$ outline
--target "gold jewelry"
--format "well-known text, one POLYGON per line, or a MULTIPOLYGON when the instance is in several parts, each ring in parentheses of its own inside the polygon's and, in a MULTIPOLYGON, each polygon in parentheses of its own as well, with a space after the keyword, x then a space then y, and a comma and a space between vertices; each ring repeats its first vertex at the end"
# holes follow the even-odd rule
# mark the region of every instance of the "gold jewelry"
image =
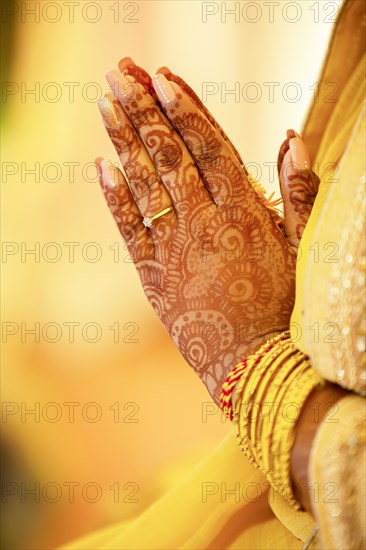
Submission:
POLYGON ((144 217, 142 221, 142 222, 144 226, 149 228, 153 225, 153 221, 168 213, 174 209, 171 205, 170 207, 168 207, 156 214, 151 217, 144 217))
POLYGON ((274 419, 272 430, 272 443, 264 448, 267 455, 267 462, 269 465, 267 477, 272 486, 278 486, 278 490, 287 501, 296 509, 300 508, 294 485, 291 478, 290 463, 291 453, 295 438, 296 432, 296 423, 306 399, 313 390, 322 386, 324 382, 312 368, 309 360, 304 358, 301 364, 296 367, 292 376, 282 393, 282 398, 279 404, 276 417, 274 419), (293 419, 291 409, 296 406, 296 414, 293 419))
MULTIPOLYGON (((236 401, 235 408, 233 412, 233 418, 236 437, 239 438, 237 442, 241 449, 248 458, 251 463, 256 467, 261 468, 253 461, 253 456, 248 448, 249 444, 249 438, 244 436, 245 432, 240 426, 242 422, 246 426, 250 417, 250 410, 252 407, 250 396, 254 396, 256 384, 260 381, 265 365, 262 361, 264 357, 268 358, 272 358, 273 351, 270 351, 277 345, 285 346, 284 342, 289 339, 289 330, 284 332, 268 340, 257 352, 246 359, 247 367, 244 372, 237 385, 236 392, 236 401), (243 389, 248 389, 248 397, 243 390, 243 389)), ((276 353, 276 349, 274 354, 278 355, 278 347, 276 353)))
POLYGON ((275 490, 281 494, 287 502, 297 509, 300 508, 291 478, 290 465, 291 452, 294 442, 296 430, 296 421, 309 394, 325 383, 312 368, 308 357, 298 350, 292 342, 289 332, 287 331, 267 342, 254 354, 246 359, 246 367, 237 385, 234 415, 233 414, 237 443, 253 465, 261 470, 275 490), (295 406, 295 414, 292 413, 295 406))

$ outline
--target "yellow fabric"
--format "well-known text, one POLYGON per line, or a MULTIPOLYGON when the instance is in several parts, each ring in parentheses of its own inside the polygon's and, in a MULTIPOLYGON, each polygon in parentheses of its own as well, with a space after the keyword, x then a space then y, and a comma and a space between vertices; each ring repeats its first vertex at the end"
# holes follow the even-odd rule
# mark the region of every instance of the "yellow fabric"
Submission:
POLYGON ((334 411, 330 411, 323 420, 317 431, 312 447, 309 463, 309 482, 310 486, 319 488, 315 513, 321 528, 320 533, 321 547, 334 550, 353 550, 364 549, 366 545, 366 518, 365 514, 366 502, 365 480, 366 462, 366 414, 365 399, 350 392, 337 403, 337 425, 334 431, 334 411), (329 489, 330 485, 337 490, 337 498, 329 498, 329 489))
MULTIPOLYGON (((365 90, 365 54, 364 39, 365 17, 365 3, 352 0, 347 0, 344 4, 338 21, 335 27, 319 83, 319 99, 312 105, 302 136, 307 146, 312 161, 319 169, 321 180, 317 197, 300 243, 301 251, 296 274, 296 301, 291 320, 291 333, 301 351, 308 353, 306 341, 311 326, 304 323, 304 303, 305 279, 308 264, 314 261, 314 245, 318 247, 314 235, 318 220, 330 189, 337 183, 337 188, 349 188, 348 184, 341 185, 339 172, 333 168, 340 160, 349 143, 353 128, 356 123, 362 109, 365 90), (338 92, 330 97, 335 102, 330 102, 329 91, 337 88, 338 92), (330 82, 332 87, 326 87, 330 82)), ((327 222, 332 229, 337 222, 338 210, 347 208, 343 202, 336 207, 327 222)), ((352 170, 347 174, 342 175, 352 182, 359 174, 352 170)), ((348 202, 352 201, 351 191, 346 198, 348 202)))
MULTIPOLYGON (((204 548, 253 549, 300 549, 303 545, 273 516, 268 503, 268 485, 262 475, 247 462, 243 458, 236 445, 233 437, 228 437, 208 459, 183 480, 179 486, 174 488, 135 520, 113 526, 62 547, 66 549, 160 549, 200 549, 204 548), (204 499, 205 491, 216 494, 209 494, 204 499)), ((305 536, 309 534, 313 524, 305 513, 296 516, 297 521, 303 516, 307 516, 304 523, 300 520, 299 531, 302 532, 307 524, 305 536)))
POLYGON ((304 298, 306 305, 305 313, 303 317, 304 327, 316 327, 316 332, 312 330, 304 331, 307 351, 311 358, 313 367, 325 378, 355 392, 365 395, 366 391, 365 350, 365 235, 365 122, 365 111, 364 106, 355 125, 347 150, 342 158, 337 178, 348 185, 335 185, 328 194, 312 238, 320 251, 326 251, 327 261, 319 256, 319 262, 307 261, 304 291, 304 298), (324 287, 318 281, 328 281, 328 292, 324 293, 324 287))
MULTIPOLYGON (((247 462, 236 446, 234 437, 229 437, 212 454, 205 463, 200 465, 177 486, 155 503, 136 519, 105 528, 62 547, 64 550, 99 549, 210 549, 216 548, 239 549, 300 549, 314 528, 314 522, 307 513, 293 510, 276 492, 269 490, 262 475, 247 462), (217 492, 204 498, 205 488, 217 492), (239 491, 239 495, 224 493, 235 488, 239 491), (254 502, 256 494, 261 496, 254 502)), ((352 148, 351 135, 360 115, 364 77, 363 45, 362 40, 363 32, 362 17, 364 2, 346 1, 334 30, 320 83, 320 99, 311 107, 303 134, 312 159, 318 162, 323 180, 301 243, 302 255, 298 264, 296 303, 292 319, 297 338, 301 326, 301 338, 297 343, 302 351, 308 352, 306 343, 309 330, 304 321, 303 310, 306 275, 314 233, 330 188, 336 184, 339 189, 346 186, 345 182, 352 177, 353 169, 350 165, 337 176, 334 182, 327 172, 327 163, 339 162, 348 145, 352 148), (322 85, 333 81, 338 87, 335 104, 326 101, 331 89, 322 85)), ((346 195, 341 199, 351 201, 352 197, 346 195)), ((328 223, 334 224, 336 213, 328 223)), ((316 541, 309 547, 316 548, 316 541)), ((340 208, 348 207, 343 203, 340 208)))
MULTIPOLYGON (((339 99, 352 78, 357 65, 364 54, 365 5, 363 1, 353 0, 345 0, 334 28, 319 80, 319 95, 311 105, 302 133, 302 137, 306 143, 311 158, 314 162, 320 151, 324 150, 329 141, 334 141, 342 130, 342 126, 337 126, 335 135, 330 135, 327 129, 328 122, 334 111, 338 110, 339 99)), ((348 114, 339 111, 339 115, 345 122, 348 114)))

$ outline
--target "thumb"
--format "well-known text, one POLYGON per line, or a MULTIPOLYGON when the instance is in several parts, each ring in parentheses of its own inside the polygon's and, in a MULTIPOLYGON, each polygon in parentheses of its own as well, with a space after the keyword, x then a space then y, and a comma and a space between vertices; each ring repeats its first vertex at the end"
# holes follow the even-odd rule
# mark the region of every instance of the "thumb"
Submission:
POLYGON ((312 209, 313 204, 317 194, 320 179, 311 169, 311 165, 309 155, 306 147, 300 136, 293 131, 289 131, 288 136, 295 135, 286 141, 281 148, 281 163, 279 170, 280 187, 283 200, 284 210, 284 217, 283 226, 287 240, 292 248, 297 252, 300 240, 312 209))

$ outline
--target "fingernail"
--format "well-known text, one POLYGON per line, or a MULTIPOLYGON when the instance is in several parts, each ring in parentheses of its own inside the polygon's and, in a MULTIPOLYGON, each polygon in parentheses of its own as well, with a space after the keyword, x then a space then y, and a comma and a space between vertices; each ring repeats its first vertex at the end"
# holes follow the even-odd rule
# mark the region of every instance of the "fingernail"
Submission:
POLYGON ((285 155, 281 167, 280 176, 281 182, 287 183, 292 182, 293 178, 297 178, 301 175, 302 171, 300 168, 298 163, 293 161, 290 148, 285 155))
POLYGON ((292 129, 288 129, 286 132, 286 136, 288 140, 289 140, 295 137, 301 137, 296 131, 292 129))
POLYGON ((156 73, 165 74, 163 75, 169 74, 173 73, 172 72, 167 66, 162 66, 157 69, 156 73))
POLYGON ((106 128, 113 129, 117 129, 121 127, 122 121, 120 114, 117 109, 112 100, 108 97, 104 97, 97 102, 97 103, 103 119, 104 124, 106 128))
POLYGON ((306 147, 304 143, 300 137, 297 137, 290 139, 289 143, 290 149, 291 159, 294 164, 301 170, 310 170, 311 167, 309 155, 306 147))
POLYGON ((100 162, 100 166, 102 171, 102 176, 104 184, 111 189, 114 190, 118 187, 119 183, 118 178, 118 172, 115 166, 108 159, 104 159, 100 162))
POLYGON ((136 82, 129 76, 128 78, 118 70, 113 70, 107 73, 106 78, 115 96, 122 102, 130 101, 136 92, 138 87, 136 82))
POLYGON ((136 66, 135 62, 129 57, 124 57, 119 61, 118 66, 120 70, 121 71, 123 72, 125 70, 129 67, 132 66, 136 66))
POLYGON ((153 85, 158 97, 163 104, 168 105, 172 104, 176 99, 176 95, 174 90, 170 83, 163 74, 155 74, 153 77, 153 85))

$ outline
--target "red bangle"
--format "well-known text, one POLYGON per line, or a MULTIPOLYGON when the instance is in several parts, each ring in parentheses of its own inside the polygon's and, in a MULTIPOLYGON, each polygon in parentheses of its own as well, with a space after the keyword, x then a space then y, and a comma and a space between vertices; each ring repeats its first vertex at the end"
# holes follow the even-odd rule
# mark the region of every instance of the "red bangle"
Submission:
POLYGON ((247 365, 247 359, 245 358, 242 362, 238 364, 235 368, 231 370, 223 385, 221 394, 220 399, 220 406, 226 417, 233 421, 232 402, 232 393, 235 386, 237 382, 241 377, 247 365))
MULTIPOLYGON (((220 398, 220 407, 228 419, 229 418, 233 422, 232 399, 232 394, 237 382, 241 377, 248 363, 248 358, 246 358, 242 361, 231 370, 224 383, 222 387, 222 390, 220 398)), ((257 365, 261 361, 262 357, 274 347, 274 343, 271 342, 268 346, 264 351, 264 352, 257 356, 253 366, 257 365)))

